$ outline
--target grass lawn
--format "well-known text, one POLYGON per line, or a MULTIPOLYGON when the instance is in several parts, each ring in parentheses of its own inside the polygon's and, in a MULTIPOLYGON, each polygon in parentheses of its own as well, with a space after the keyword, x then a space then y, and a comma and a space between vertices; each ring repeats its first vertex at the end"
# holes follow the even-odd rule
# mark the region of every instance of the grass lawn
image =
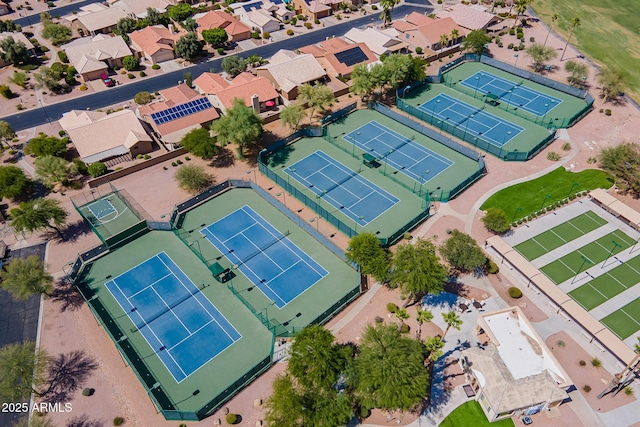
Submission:
POLYGON ((491 207, 501 208, 505 211, 510 221, 513 217, 517 220, 541 209, 544 202, 545 207, 565 198, 571 193, 598 188, 609 189, 613 184, 613 178, 603 171, 594 169, 585 170, 577 173, 569 172, 562 166, 553 171, 536 179, 511 186, 499 191, 486 200, 480 210, 485 210, 491 207), (522 209, 516 214, 518 207, 522 209), (574 187, 574 183, 579 184, 574 187))
POLYGON ((480 427, 511 427, 515 425, 512 419, 508 419, 497 421, 493 423, 489 422, 477 401, 470 401, 461 405, 453 411, 450 415, 446 417, 440 425, 440 427, 459 427, 463 426, 480 427))
POLYGON ((571 19, 578 17, 581 21, 581 25, 571 40, 585 55, 601 65, 605 64, 622 72, 627 79, 630 94, 636 101, 640 103, 640 21, 637 0, 537 0, 531 5, 535 11, 548 25, 551 21, 550 17, 555 13, 561 18, 554 25, 554 29, 562 34, 566 38, 568 34, 571 19))

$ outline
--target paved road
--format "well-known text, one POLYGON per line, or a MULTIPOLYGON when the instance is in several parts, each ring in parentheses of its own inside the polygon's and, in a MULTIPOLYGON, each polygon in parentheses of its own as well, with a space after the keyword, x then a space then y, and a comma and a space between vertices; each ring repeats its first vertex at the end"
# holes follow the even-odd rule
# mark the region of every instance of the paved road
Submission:
MULTIPOLYGON (((221 57, 216 59, 197 64, 190 67, 113 88, 97 93, 42 107, 29 110, 1 118, 10 123, 13 129, 17 131, 43 124, 49 121, 57 121, 64 113, 74 109, 96 109, 131 100, 135 94, 141 91, 147 91, 152 92, 174 86, 178 80, 182 80, 184 71, 192 72, 195 77, 211 69, 221 71, 221 57)), ((241 54, 246 57, 250 54, 254 54, 267 58, 271 56, 280 49, 294 50, 304 46, 318 42, 332 36, 339 36, 344 34, 352 28, 380 22, 379 14, 375 13, 354 19, 350 19, 337 25, 321 29, 291 38, 261 46, 241 54)), ((415 4, 404 4, 394 9, 394 17, 402 17, 414 11, 423 13, 432 11, 432 7, 415 4)))

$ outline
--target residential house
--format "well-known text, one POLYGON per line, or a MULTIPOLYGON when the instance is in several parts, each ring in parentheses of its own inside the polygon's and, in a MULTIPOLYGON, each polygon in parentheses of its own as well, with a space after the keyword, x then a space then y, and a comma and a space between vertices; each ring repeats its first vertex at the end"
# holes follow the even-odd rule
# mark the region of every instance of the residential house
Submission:
POLYGON ((260 10, 268 12, 269 15, 276 18, 281 21, 284 21, 292 18, 296 14, 288 9, 287 8, 287 3, 283 0, 250 0, 246 2, 231 3, 230 7, 234 10, 233 14, 240 17, 241 19, 251 12, 260 10))
POLYGON ((230 83, 219 74, 210 72, 205 72, 193 80, 193 85, 197 91, 204 95, 211 95, 223 90, 229 87, 230 83))
POLYGON ((251 28, 250 28, 239 20, 224 11, 215 10, 195 15, 194 18, 198 25, 196 30, 199 35, 202 36, 202 31, 217 28, 222 28, 226 31, 229 41, 234 42, 248 39, 251 35, 251 28))
POLYGON ((81 77, 83 81, 88 81, 98 79, 102 73, 108 72, 108 68, 119 67, 123 66, 122 60, 127 56, 134 55, 121 36, 112 37, 105 35, 96 35, 98 36, 80 38, 61 46, 61 49, 64 50, 71 64, 75 67, 77 72, 81 77))
MULTIPOLYGON (((12 38, 17 43, 21 43, 25 46, 28 51, 30 56, 35 56, 36 54, 35 47, 23 33, 19 32, 2 32, 0 35, 0 41, 8 38, 12 38)), ((0 57, 0 67, 8 65, 0 57)))
POLYGON ((373 28, 368 28, 364 30, 356 28, 353 28, 344 35, 345 39, 354 43, 365 43, 369 49, 379 56, 382 55, 389 55, 395 53, 406 53, 407 51, 408 44, 394 36, 380 30, 373 28))
POLYGON ((336 77, 349 78, 354 66, 362 63, 367 64, 372 64, 379 61, 378 57, 363 43, 351 44, 340 38, 332 38, 316 44, 304 47, 299 50, 303 53, 311 54, 316 58, 325 69, 330 77, 336 77))
POLYGON ((159 91, 163 101, 145 105, 138 108, 137 115, 151 126, 156 136, 169 146, 178 146, 185 134, 194 129, 210 125, 212 121, 218 119, 219 115, 210 100, 184 84, 159 91))
POLYGON ((318 61, 310 54, 297 55, 293 51, 285 50, 280 50, 271 58, 269 64, 262 65, 256 68, 256 73, 258 77, 265 77, 272 82, 283 98, 290 101, 296 99, 298 95, 298 88, 306 83, 312 84, 319 81, 324 81, 327 76, 326 72, 318 61))
POLYGON ((0 1, 0 16, 5 15, 10 13, 10 11, 9 7, 7 3, 1 0, 0 1))
POLYGON ((107 3, 111 7, 116 7, 123 10, 131 17, 135 19, 144 19, 147 15, 147 9, 154 9, 160 13, 166 12, 167 8, 173 4, 168 0, 108 0, 107 3))
POLYGON ((246 106, 253 108, 256 113, 261 113, 280 104, 279 99, 279 95, 269 80, 264 77, 257 77, 250 73, 244 72, 234 78, 228 87, 217 91, 211 94, 211 98, 215 106, 219 108, 223 113, 228 109, 232 107, 234 99, 238 98, 243 100, 246 106))
POLYGON ((169 29, 161 25, 145 27, 144 29, 135 31, 129 34, 132 49, 138 57, 142 57, 151 64, 155 64, 166 61, 171 60, 175 58, 174 48, 177 41, 184 33, 174 33, 169 29))
POLYGON ((486 11, 486 8, 480 5, 469 6, 462 4, 457 4, 440 12, 438 16, 442 18, 449 17, 453 19, 458 25, 469 30, 486 30, 490 27, 501 22, 502 18, 486 11))
POLYGON ((429 57, 431 52, 435 53, 439 51, 448 52, 452 50, 458 50, 461 43, 469 31, 456 24, 452 18, 433 19, 415 12, 406 17, 404 21, 396 21, 392 23, 392 28, 398 31, 400 39, 416 47, 422 48, 429 57), (441 43, 444 36, 446 36, 446 43, 441 43))
POLYGON ((280 28, 280 22, 274 17, 270 11, 270 9, 274 10, 278 8, 274 4, 267 0, 251 0, 251 1, 240 3, 233 3, 229 6, 233 9, 233 14, 238 17, 239 17, 240 21, 250 27, 252 31, 257 31, 261 33, 278 31, 280 28))
POLYGON ((89 164, 100 161, 105 161, 115 157, 126 156, 133 160, 138 154, 144 154, 152 151, 152 139, 146 132, 142 124, 133 111, 126 109, 109 114, 102 112, 79 110, 73 110, 63 115, 59 122, 60 126, 65 130, 83 162, 89 164))
POLYGON ((559 406, 568 396, 567 392, 573 385, 571 380, 555 357, 519 307, 510 307, 489 313, 481 313, 478 319, 477 330, 486 342, 481 346, 475 346, 462 350, 460 360, 465 377, 471 386, 467 394, 473 394, 490 422, 514 416, 529 415, 559 406))
POLYGON ((297 14, 302 14, 313 20, 318 19, 324 18, 330 16, 332 11, 332 5, 323 3, 319 0, 293 0, 294 8, 297 14))
POLYGON ((94 36, 98 34, 108 34, 113 32, 116 28, 117 23, 119 20, 128 16, 126 12, 122 9, 117 7, 110 8, 100 3, 94 3, 89 5, 80 7, 81 11, 76 14, 66 15, 65 19, 71 22, 71 28, 76 31, 82 36, 94 36))

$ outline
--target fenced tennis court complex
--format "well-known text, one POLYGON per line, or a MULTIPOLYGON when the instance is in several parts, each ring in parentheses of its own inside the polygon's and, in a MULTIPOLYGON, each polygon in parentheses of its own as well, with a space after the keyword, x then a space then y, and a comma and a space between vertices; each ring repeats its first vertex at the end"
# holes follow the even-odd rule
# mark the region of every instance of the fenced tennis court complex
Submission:
MULTIPOLYGON (((248 181, 237 180, 223 182, 204 193, 177 206, 168 222, 144 221, 144 229, 132 234, 124 227, 125 239, 115 234, 110 241, 81 255, 66 272, 113 340, 125 361, 132 367, 153 402, 168 420, 199 420, 209 415, 273 363, 275 337, 289 337, 308 324, 324 323, 360 294, 359 274, 343 260, 343 253, 328 243, 322 244, 311 236, 308 225, 299 226, 271 196, 248 181)), ((98 221, 107 221, 120 211, 118 192, 112 185, 109 192, 93 200, 90 194, 82 195, 87 203, 78 206, 80 211, 98 221)))
POLYGON ((523 161, 530 159, 553 140, 556 129, 571 126, 592 109, 593 98, 585 92, 513 67, 490 58, 481 57, 481 61, 471 55, 466 55, 440 69, 438 76, 430 76, 428 84, 410 86, 398 90, 397 107, 442 131, 455 136, 470 144, 505 160, 523 161))
POLYGON ((587 199, 570 205, 529 224, 528 228, 518 228, 513 235, 503 239, 526 259, 590 314, 604 324, 620 339, 631 346, 635 335, 640 332, 640 300, 638 292, 640 288, 640 233, 587 199))

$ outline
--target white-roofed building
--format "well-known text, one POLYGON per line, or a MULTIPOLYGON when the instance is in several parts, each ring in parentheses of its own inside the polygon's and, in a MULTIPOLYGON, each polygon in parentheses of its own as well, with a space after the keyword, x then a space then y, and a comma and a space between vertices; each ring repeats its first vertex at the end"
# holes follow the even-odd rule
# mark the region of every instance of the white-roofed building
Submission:
POLYGON ((66 131, 82 160, 88 164, 125 155, 135 158, 139 154, 144 154, 152 151, 152 139, 146 132, 142 124, 133 111, 125 109, 111 114, 102 112, 75 110, 65 113, 59 121, 60 126, 66 131))
POLYGON ((258 77, 265 77, 270 80, 283 97, 288 100, 293 100, 297 98, 298 94, 298 88, 306 83, 312 83, 318 81, 324 81, 327 77, 326 72, 313 55, 309 54, 298 55, 291 51, 285 50, 280 50, 270 59, 270 63, 256 68, 256 73, 258 77))
POLYGON ((567 391, 573 384, 567 374, 518 306, 487 313, 482 313, 478 319, 478 331, 487 335, 488 342, 485 346, 468 348, 462 351, 460 361, 466 377, 476 394, 476 398, 490 422, 519 415, 528 415, 560 405, 568 396, 567 391))
POLYGON ((151 8, 161 13, 166 12, 167 8, 173 4, 167 0, 110 0, 106 2, 112 7, 116 7, 124 10, 127 14, 133 18, 144 19, 147 15, 147 9, 151 8))
POLYGON ((374 28, 368 28, 364 30, 356 28, 353 28, 345 34, 344 38, 354 43, 365 43, 369 49, 379 56, 382 55, 389 55, 395 53, 406 53, 409 44, 389 34, 374 28))
POLYGON ((473 6, 469 6, 462 4, 457 4, 438 13, 439 18, 450 17, 460 26, 469 30, 487 29, 487 28, 503 20, 502 18, 486 11, 487 9, 483 6, 477 5, 473 6))
POLYGON ((71 28, 83 36, 101 34, 109 34, 115 29, 118 21, 128 15, 124 10, 118 7, 108 7, 100 3, 95 3, 81 7, 81 11, 76 14, 66 15, 65 19, 71 22, 71 28))
POLYGON ((251 0, 247 2, 237 3, 233 3, 229 6, 233 9, 233 15, 237 16, 241 22, 250 27, 254 31, 259 31, 260 33, 269 32, 274 32, 280 30, 280 22, 274 17, 272 13, 278 10, 278 6, 267 0, 251 0))
POLYGON ((80 38, 61 46, 65 52, 70 62, 84 81, 88 81, 98 79, 102 73, 107 72, 109 67, 117 66, 122 67, 122 61, 124 57, 134 55, 121 36, 112 37, 105 35, 96 35, 98 36, 80 38))

